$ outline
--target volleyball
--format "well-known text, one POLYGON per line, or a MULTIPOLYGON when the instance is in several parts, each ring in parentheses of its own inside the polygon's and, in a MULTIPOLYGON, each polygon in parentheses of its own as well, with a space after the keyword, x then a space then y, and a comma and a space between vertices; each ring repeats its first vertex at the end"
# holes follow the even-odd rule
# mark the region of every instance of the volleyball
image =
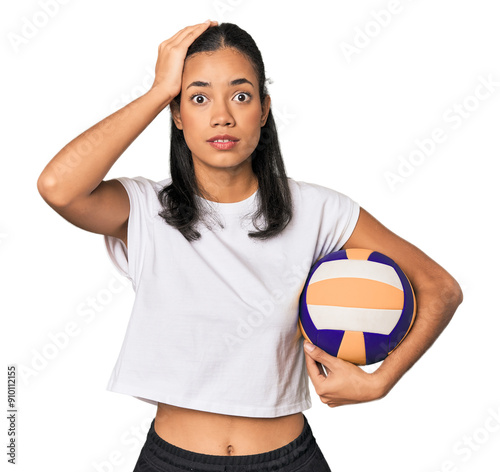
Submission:
POLYGON ((299 327, 305 339, 317 346, 329 354, 358 365, 369 365, 383 360, 402 342, 413 324, 416 314, 416 300, 412 286, 408 278, 397 264, 389 257, 379 252, 367 249, 348 249, 331 253, 318 260, 310 270, 299 299, 299 327))

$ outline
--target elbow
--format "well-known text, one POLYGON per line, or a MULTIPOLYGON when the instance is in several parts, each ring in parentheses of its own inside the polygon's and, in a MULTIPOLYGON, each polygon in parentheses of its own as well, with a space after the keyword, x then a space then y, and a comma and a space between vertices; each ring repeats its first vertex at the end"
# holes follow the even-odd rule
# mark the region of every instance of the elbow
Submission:
POLYGON ((39 177, 37 181, 37 189, 41 197, 46 201, 48 201, 54 193, 55 186, 55 182, 53 178, 42 173, 39 177))
POLYGON ((57 189, 57 182, 54 178, 49 175, 42 173, 39 177, 37 181, 37 189, 39 193, 46 203, 53 208, 58 207, 64 207, 67 203, 61 196, 57 189))
POLYGON ((448 296, 451 307, 455 309, 462 303, 463 299, 463 293, 461 288, 458 282, 452 277, 444 284, 443 292, 448 296))
POLYGON ((456 280, 455 283, 455 287, 456 303, 457 308, 463 301, 463 292, 460 286, 456 280))
MULTIPOLYGON (((458 282, 448 273, 442 273, 433 277, 428 277, 426 281, 418 286, 414 286, 416 293, 418 299, 425 304, 429 303, 432 309, 442 314, 448 313, 451 318, 456 310, 463 300, 463 292, 458 282)), ((419 304, 417 299, 417 305, 419 304)))
POLYGON ((40 195, 45 198, 45 196, 50 188, 54 185, 53 181, 51 182, 50 178, 46 177, 43 172, 38 178, 37 181, 37 189, 40 195))
POLYGON ((458 307, 463 301, 463 293, 461 288, 458 282, 452 277, 448 281, 445 286, 446 287, 443 291, 444 300, 443 300, 445 304, 443 313, 448 313, 448 320, 452 319, 458 307))
POLYGON ((440 304, 442 310, 453 314, 463 300, 463 292, 458 282, 453 277, 448 274, 446 277, 439 279, 434 285, 434 294, 435 300, 439 300, 440 304))

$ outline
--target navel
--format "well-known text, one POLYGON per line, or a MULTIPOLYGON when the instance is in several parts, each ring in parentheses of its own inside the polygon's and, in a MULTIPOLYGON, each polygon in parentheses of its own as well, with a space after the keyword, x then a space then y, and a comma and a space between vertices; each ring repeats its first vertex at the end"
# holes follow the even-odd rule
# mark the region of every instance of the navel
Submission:
POLYGON ((227 448, 228 455, 231 455, 234 451, 234 449, 232 445, 228 445, 227 448))

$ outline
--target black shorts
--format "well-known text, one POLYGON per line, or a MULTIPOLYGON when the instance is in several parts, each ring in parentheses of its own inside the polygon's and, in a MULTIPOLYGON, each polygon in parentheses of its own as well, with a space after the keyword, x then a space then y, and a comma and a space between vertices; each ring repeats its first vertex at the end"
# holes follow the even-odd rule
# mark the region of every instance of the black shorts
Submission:
POLYGON ((329 467, 313 435, 307 419, 304 414, 304 427, 302 433, 291 442, 280 448, 259 454, 230 456, 210 455, 193 452, 175 446, 167 442, 158 435, 154 429, 154 418, 133 472, 224 472, 265 472, 269 471, 296 472, 332 472, 329 467))

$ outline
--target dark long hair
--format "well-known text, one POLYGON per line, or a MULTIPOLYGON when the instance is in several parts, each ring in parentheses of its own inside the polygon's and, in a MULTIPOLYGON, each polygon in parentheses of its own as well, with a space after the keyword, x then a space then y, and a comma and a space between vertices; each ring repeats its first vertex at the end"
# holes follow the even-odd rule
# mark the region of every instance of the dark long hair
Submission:
MULTIPOLYGON (((252 238, 266 239, 278 235, 288 224, 292 217, 292 200, 284 163, 281 153, 275 121, 270 109, 266 123, 262 128, 258 145, 251 155, 253 171, 258 178, 257 209, 252 216, 252 222, 257 231, 249 232, 248 236, 252 238), (264 228, 258 228, 257 221, 262 216, 266 223, 264 228)), ((171 124, 170 168, 172 182, 157 193, 163 209, 158 214, 169 224, 177 228, 189 242, 199 239, 202 235, 195 228, 196 223, 202 219, 204 213, 196 196, 201 193, 196 180, 191 152, 187 145, 182 131, 177 128, 172 117, 171 124)), ((265 69, 261 54, 254 40, 248 33, 232 23, 223 23, 210 27, 191 44, 187 51, 186 58, 197 53, 209 51, 216 51, 223 48, 233 48, 245 55, 252 65, 258 78, 260 100, 262 105, 268 92, 265 83, 265 69)), ((173 99, 180 108, 181 92, 173 99)))

